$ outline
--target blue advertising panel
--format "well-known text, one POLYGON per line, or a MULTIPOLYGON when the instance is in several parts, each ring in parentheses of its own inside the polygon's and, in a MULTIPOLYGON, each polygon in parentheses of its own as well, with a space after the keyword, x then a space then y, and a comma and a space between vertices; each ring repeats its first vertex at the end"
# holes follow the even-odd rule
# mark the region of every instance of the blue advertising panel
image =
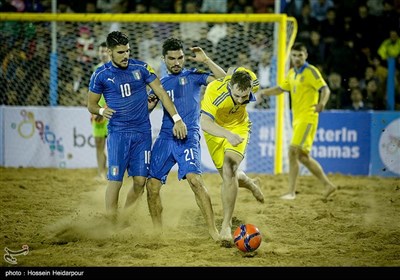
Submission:
POLYGON ((372 115, 371 136, 371 166, 370 175, 393 177, 400 177, 400 112, 376 112, 372 115))
MULTIPOLYGON (((368 175, 370 166, 371 113, 367 112, 335 111, 328 111, 320 114, 320 119, 319 124, 311 154, 321 165, 326 173, 337 173, 353 175, 368 175)), ((248 112, 252 121, 252 132, 245 160, 245 170, 248 172, 273 174, 274 166, 275 142, 275 114, 274 110, 254 110, 248 112)))
POLYGON ((263 173, 273 174, 274 166, 275 142, 275 110, 255 110, 253 111, 249 111, 249 116, 252 122, 250 141, 246 153, 245 162, 246 160, 246 172, 263 173))
POLYGON ((321 165, 326 173, 338 173, 352 175, 369 175, 370 151, 370 143, 371 135, 370 131, 371 121, 371 112, 330 111, 332 112, 322 112, 320 115, 319 124, 311 154, 321 165))

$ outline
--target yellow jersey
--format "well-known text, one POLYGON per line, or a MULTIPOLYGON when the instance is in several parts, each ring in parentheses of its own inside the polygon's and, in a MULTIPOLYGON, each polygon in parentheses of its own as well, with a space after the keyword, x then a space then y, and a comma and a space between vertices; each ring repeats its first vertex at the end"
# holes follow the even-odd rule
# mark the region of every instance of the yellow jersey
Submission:
POLYGON ((314 105, 317 105, 319 101, 319 91, 327 85, 325 81, 317 68, 311 65, 306 62, 300 69, 291 68, 282 84, 279 86, 282 90, 290 92, 292 113, 293 115, 293 121, 318 122, 318 113, 316 113, 314 105))
POLYGON ((252 92, 248 101, 242 104, 236 104, 231 95, 228 85, 231 79, 231 75, 215 80, 208 85, 201 103, 201 112, 209 116, 219 125, 229 130, 237 129, 238 127, 250 130, 251 124, 246 107, 249 102, 254 102, 256 99, 252 92))

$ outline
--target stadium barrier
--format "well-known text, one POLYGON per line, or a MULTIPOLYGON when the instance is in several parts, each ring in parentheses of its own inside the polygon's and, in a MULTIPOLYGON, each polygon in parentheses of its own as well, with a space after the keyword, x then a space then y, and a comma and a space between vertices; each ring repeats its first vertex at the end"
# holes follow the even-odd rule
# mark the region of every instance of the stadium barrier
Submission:
MULTIPOLYGON (((95 150, 90 121, 90 115, 85 107, 32 107, 0 106, 0 122, 2 126, 0 141, 0 165, 7 167, 32 167, 43 168, 47 167, 64 168, 96 168, 95 150)), ((347 175, 372 175, 394 177, 400 177, 400 112, 376 111, 355 112, 347 111, 326 111, 320 114, 320 122, 313 148, 311 153, 321 164, 327 173, 337 173, 347 175)), ((275 128, 269 119, 274 118, 275 110, 250 110, 250 117, 253 121, 252 133, 246 158, 241 167, 248 172, 274 174, 274 167, 271 163, 275 153, 275 128)), ((216 172, 202 138, 202 165, 204 172, 216 172)), ((153 128, 153 139, 158 135, 162 117, 162 112, 159 108, 151 113, 151 120, 153 128)))

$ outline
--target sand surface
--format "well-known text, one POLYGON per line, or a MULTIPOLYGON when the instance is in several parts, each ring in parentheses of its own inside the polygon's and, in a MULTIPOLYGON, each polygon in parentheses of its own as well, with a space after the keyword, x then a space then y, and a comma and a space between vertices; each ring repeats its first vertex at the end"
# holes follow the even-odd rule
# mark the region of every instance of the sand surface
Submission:
MULTIPOLYGON (((241 223, 252 223, 260 229, 263 240, 261 245, 255 252, 246 254, 234 247, 226 248, 215 242, 209 237, 206 227, 191 190, 186 181, 179 182, 175 173, 171 173, 162 192, 164 227, 164 235, 162 239, 154 237, 145 194, 135 206, 126 210, 121 209, 120 219, 115 226, 105 217, 104 205, 105 183, 94 180, 95 169, 61 169, 0 168, 1 233, 0 240, 0 249, 21 250, 23 245, 29 245, 29 254, 15 256, 17 263, 11 264, 2 259, 1 266, 6 267, 154 267, 320 267, 360 267, 400 267, 400 178, 356 177, 329 174, 332 181, 340 187, 325 203, 321 200, 323 188, 314 177, 304 176, 300 178, 297 198, 291 202, 282 200, 278 197, 286 191, 287 175, 258 175, 262 180, 262 189, 265 195, 265 204, 258 203, 249 191, 240 188, 235 210, 233 230, 241 223)), ((221 178, 216 174, 203 174, 211 197, 219 230, 222 222, 220 191, 221 178)), ((123 205, 127 191, 131 185, 132 179, 126 177, 120 196, 120 204, 123 205)))

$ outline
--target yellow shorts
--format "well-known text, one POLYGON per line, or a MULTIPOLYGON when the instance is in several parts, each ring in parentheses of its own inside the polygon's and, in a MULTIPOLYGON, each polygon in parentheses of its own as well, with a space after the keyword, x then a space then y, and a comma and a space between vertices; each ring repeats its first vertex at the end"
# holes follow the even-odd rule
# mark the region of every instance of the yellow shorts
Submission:
POLYGON ((235 147, 230 144, 226 138, 216 137, 204 132, 205 139, 209 152, 214 164, 217 169, 221 169, 223 165, 225 152, 228 151, 236 153, 243 157, 244 157, 250 137, 250 132, 248 128, 243 129, 241 126, 237 129, 229 130, 232 132, 240 135, 244 140, 242 143, 235 147))
POLYGON ((317 131, 318 123, 300 122, 295 122, 293 125, 293 134, 291 144, 291 146, 298 147, 303 151, 307 153, 310 153, 313 143, 316 132, 317 131))
POLYGON ((96 122, 93 118, 92 122, 92 126, 93 136, 96 137, 106 137, 108 133, 108 131, 107 126, 108 122, 106 119, 102 119, 104 120, 100 122, 96 122))

